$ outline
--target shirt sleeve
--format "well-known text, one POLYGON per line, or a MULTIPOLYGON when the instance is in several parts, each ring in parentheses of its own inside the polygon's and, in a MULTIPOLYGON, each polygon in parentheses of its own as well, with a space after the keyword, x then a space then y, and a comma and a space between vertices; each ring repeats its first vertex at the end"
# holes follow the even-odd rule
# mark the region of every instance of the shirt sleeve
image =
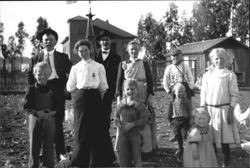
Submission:
POLYGON ((189 134, 188 141, 189 143, 196 142, 200 142, 201 140, 201 135, 199 129, 195 128, 192 128, 189 134))
POLYGON ((170 77, 169 79, 170 67, 169 69, 170 65, 166 67, 164 72, 163 79, 162 83, 164 88, 166 92, 169 92, 170 89, 169 86, 170 77))
POLYGON ((100 65, 99 70, 99 76, 100 80, 99 89, 101 92, 104 92, 109 88, 107 83, 106 72, 104 67, 101 63, 100 65))
POLYGON ((116 97, 120 96, 121 98, 122 96, 122 89, 124 78, 124 71, 122 67, 123 63, 124 62, 120 62, 119 66, 118 67, 118 71, 116 85, 116 97))
POLYGON ((238 100, 239 95, 237 83, 237 79, 236 75, 232 72, 230 75, 229 86, 230 105, 233 107, 235 107, 236 104, 238 100))
POLYGON ((137 109, 139 113, 139 119, 134 122, 135 126, 142 126, 146 124, 148 117, 147 119, 147 115, 149 112, 147 110, 146 106, 144 104, 140 103, 139 103, 137 107, 137 109))
POLYGON ((24 100, 23 105, 23 109, 26 110, 27 110, 27 112, 33 115, 37 116, 36 113, 37 111, 33 108, 32 101, 33 97, 33 93, 35 89, 34 86, 33 87, 29 87, 27 92, 26 93, 23 102, 24 100))
POLYGON ((76 68, 74 65, 71 69, 68 80, 66 86, 68 92, 73 92, 76 88, 77 83, 76 79, 77 71, 76 73, 76 68))
POLYGON ((200 106, 205 106, 206 102, 206 98, 207 86, 207 73, 205 73, 202 78, 201 88, 200 93, 200 106))

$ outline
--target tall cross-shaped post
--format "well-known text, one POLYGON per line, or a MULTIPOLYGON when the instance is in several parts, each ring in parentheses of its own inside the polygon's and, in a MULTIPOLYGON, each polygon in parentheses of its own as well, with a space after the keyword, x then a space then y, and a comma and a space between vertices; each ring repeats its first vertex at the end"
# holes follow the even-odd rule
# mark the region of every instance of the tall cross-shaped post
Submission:
POLYGON ((91 12, 91 0, 89 2, 89 14, 85 15, 88 16, 88 20, 86 32, 86 37, 91 43, 93 47, 92 50, 92 57, 93 59, 96 52, 96 46, 95 37, 93 25, 92 18, 94 16, 91 12))

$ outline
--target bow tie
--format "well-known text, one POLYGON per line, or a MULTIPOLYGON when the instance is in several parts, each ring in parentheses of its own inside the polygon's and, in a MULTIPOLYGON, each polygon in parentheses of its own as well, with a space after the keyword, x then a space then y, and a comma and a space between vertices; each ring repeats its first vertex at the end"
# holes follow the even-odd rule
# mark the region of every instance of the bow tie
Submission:
POLYGON ((108 54, 108 51, 102 51, 103 54, 108 54))

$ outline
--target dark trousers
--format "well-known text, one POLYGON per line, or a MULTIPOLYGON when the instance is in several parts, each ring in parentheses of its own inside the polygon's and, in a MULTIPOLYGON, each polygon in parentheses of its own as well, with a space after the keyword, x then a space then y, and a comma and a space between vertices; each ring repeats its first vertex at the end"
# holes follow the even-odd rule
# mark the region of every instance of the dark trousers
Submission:
POLYGON ((30 148, 29 167, 32 168, 38 168, 39 166, 39 155, 42 148, 43 156, 43 165, 44 167, 53 168, 54 166, 54 146, 55 126, 55 121, 54 117, 53 117, 46 119, 41 119, 33 115, 29 115, 29 134, 30 148))
POLYGON ((112 145, 110 138, 108 129, 104 128, 104 120, 103 103, 98 89, 78 89, 73 95, 72 93, 72 97, 74 108, 74 120, 75 140, 75 144, 71 159, 71 166, 86 167, 110 167, 114 157, 110 151, 110 144, 112 145))
POLYGON ((188 118, 180 117, 176 117, 178 118, 174 118, 171 122, 172 127, 173 125, 173 131, 176 138, 178 142, 179 148, 181 150, 183 150, 183 142, 187 137, 187 132, 190 126, 189 125, 189 120, 188 118))
POLYGON ((105 122, 105 126, 108 130, 110 127, 111 121, 112 105, 112 101, 113 97, 110 91, 108 90, 104 95, 103 99, 103 103, 105 116, 104 115, 105 119, 104 117, 105 122))
POLYGON ((48 81, 48 83, 52 89, 54 96, 55 94, 56 102, 56 113, 55 117, 56 125, 55 142, 55 146, 57 159, 59 159, 61 154, 65 155, 65 145, 63 129, 63 123, 65 115, 65 104, 64 91, 64 87, 59 79, 55 79, 48 81))

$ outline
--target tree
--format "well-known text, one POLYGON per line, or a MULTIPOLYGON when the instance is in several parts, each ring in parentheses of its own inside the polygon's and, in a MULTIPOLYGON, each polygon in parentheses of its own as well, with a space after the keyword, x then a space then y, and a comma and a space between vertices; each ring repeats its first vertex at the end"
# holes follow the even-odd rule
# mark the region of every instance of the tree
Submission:
POLYGON ((230 23, 230 15, 231 1, 225 0, 204 0, 203 1, 199 1, 199 2, 194 4, 193 11, 192 10, 193 14, 194 24, 193 22, 194 38, 197 42, 198 41, 217 38, 221 37, 225 37, 227 32, 228 32, 230 23))
POLYGON ((148 58, 155 58, 157 59, 162 57, 163 55, 164 48, 165 44, 165 37, 164 28, 162 23, 156 21, 151 13, 147 13, 149 14, 146 14, 145 18, 142 16, 138 24, 138 30, 137 35, 138 33, 138 38, 140 42, 146 49, 146 53, 148 58))
POLYGON ((15 75, 15 66, 17 65, 15 65, 17 50, 17 46, 15 42, 15 38, 14 36, 10 36, 8 39, 8 43, 7 47, 8 53, 8 57, 11 67, 11 81, 14 82, 15 78, 14 73, 15 75))
POLYGON ((32 53, 30 54, 35 55, 38 53, 42 50, 42 45, 40 41, 36 38, 39 33, 48 28, 48 23, 46 19, 41 17, 42 16, 40 16, 37 21, 38 24, 36 32, 30 39, 33 46, 32 53))
POLYGON ((232 12, 232 33, 235 38, 240 38, 240 41, 245 44, 248 44, 249 47, 249 0, 233 0, 232 3, 232 8, 230 9, 234 10, 232 12))
POLYGON ((189 42, 193 42, 192 23, 193 23, 191 19, 186 17, 185 14, 185 12, 180 18, 178 15, 178 8, 174 3, 170 3, 169 8, 166 12, 164 18, 164 24, 166 36, 166 52, 168 52, 172 49, 189 42))
POLYGON ((18 29, 16 33, 15 34, 15 35, 18 39, 18 43, 16 53, 17 51, 17 53, 21 58, 21 64, 22 62, 23 52, 25 44, 25 38, 28 38, 29 34, 27 33, 26 32, 24 28, 24 26, 25 26, 23 22, 21 21, 18 25, 18 29))

